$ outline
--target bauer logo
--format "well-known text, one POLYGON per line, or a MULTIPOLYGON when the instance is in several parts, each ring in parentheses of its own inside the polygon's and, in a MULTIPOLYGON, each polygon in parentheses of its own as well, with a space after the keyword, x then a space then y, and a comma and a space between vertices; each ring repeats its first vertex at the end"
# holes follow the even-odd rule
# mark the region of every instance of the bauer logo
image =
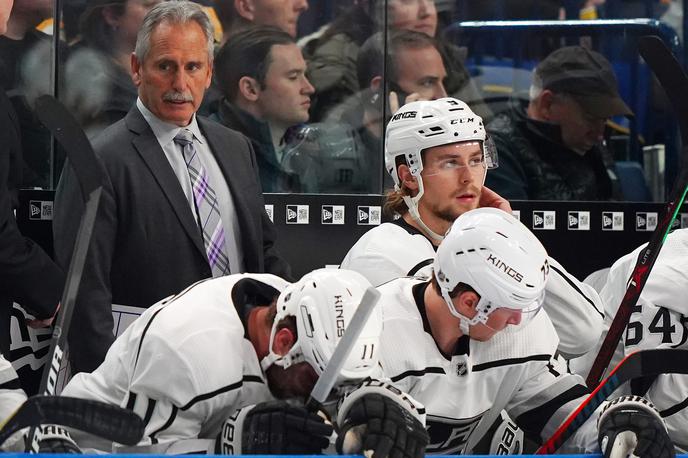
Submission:
POLYGON ((344 206, 323 205, 321 215, 321 223, 331 225, 331 224, 342 225, 345 223, 344 216, 344 206))
POLYGON ((586 231, 590 230, 590 212, 586 211, 569 211, 568 214, 568 230, 579 230, 586 231))
POLYGON ((381 222, 381 206, 357 206, 357 225, 379 225, 381 222))
POLYGON ((286 205, 286 224, 309 224, 309 205, 286 205))
POLYGON ((40 201, 31 200, 29 203, 29 220, 53 220, 53 201, 40 201))
POLYGON ((533 211, 533 222, 532 226, 534 230, 554 230, 556 227, 556 211, 533 211))
POLYGON ((636 212, 636 231, 652 231, 656 228, 657 224, 657 212, 636 212))
POLYGON ((624 216, 623 212, 602 212, 602 231, 623 231, 624 225, 624 216))

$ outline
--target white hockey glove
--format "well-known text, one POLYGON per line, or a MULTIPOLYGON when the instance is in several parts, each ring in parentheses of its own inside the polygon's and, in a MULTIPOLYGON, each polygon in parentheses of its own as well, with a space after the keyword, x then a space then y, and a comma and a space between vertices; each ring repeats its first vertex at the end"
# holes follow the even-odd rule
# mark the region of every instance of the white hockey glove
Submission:
POLYGON ((338 417, 339 432, 336 443, 338 454, 364 454, 369 457, 372 451, 372 458, 422 458, 430 438, 424 425, 425 419, 424 408, 409 396, 387 383, 372 380, 368 380, 345 397, 339 408, 338 417))
POLYGON ((307 455, 320 454, 329 444, 329 439, 333 431, 332 426, 324 421, 322 417, 315 413, 309 412, 305 407, 292 405, 284 401, 271 401, 245 407, 237 411, 224 421, 221 431, 216 441, 215 453, 232 455, 247 454, 282 454, 307 455))
POLYGON ((598 439, 603 455, 608 458, 644 457, 665 458, 675 456, 674 447, 669 437, 664 422, 655 408, 649 401, 639 396, 629 396, 620 397, 610 402, 605 406, 598 419, 598 439))
POLYGON ((39 453, 77 454, 82 454, 81 450, 77 445, 67 430, 60 426, 56 425, 41 425, 39 428, 38 439, 39 437, 39 453))

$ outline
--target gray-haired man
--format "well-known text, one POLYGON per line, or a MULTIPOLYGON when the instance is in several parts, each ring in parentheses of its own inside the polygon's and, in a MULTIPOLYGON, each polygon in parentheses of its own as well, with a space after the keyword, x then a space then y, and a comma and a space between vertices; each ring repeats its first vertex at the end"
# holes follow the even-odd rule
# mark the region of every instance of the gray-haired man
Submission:
MULTIPOLYGON (((253 150, 247 140, 235 132, 195 115, 211 80, 213 52, 213 32, 207 16, 197 4, 185 0, 160 3, 148 13, 140 30, 132 60, 132 75, 140 96, 124 120, 113 125, 96 138, 94 146, 103 164, 106 176, 102 198, 77 300, 73 326, 80 331, 70 333, 71 360, 76 371, 92 371, 101 363, 113 339, 111 303, 145 307, 201 279, 242 272, 267 272, 288 277, 290 269, 274 250, 274 229, 265 212, 253 150)), ((80 191, 72 171, 67 167, 58 187, 54 223, 56 252, 60 262, 67 266, 81 209, 80 191)))

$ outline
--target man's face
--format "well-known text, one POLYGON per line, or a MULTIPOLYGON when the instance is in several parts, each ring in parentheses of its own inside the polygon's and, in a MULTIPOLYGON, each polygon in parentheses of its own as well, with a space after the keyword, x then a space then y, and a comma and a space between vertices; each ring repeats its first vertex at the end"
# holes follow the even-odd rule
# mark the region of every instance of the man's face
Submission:
POLYGON ((7 28, 7 22, 9 18, 12 8, 13 4, 13 0, 0 0, 0 35, 5 35, 7 28))
POLYGON ((562 139, 565 146, 579 154, 583 154, 591 149, 595 145, 600 143, 603 139, 604 130, 606 118, 598 118, 588 115, 583 109, 580 104, 570 97, 555 94, 550 110, 549 121, 561 126, 562 139))
POLYGON ((295 37, 297 33, 297 24, 300 14, 308 9, 308 0, 253 0, 254 9, 252 21, 258 25, 266 25, 278 27, 291 35, 295 37))
POLYGON ((314 89, 305 75, 306 65, 300 50, 296 44, 274 45, 270 51, 269 64, 264 83, 256 102, 263 119, 287 128, 300 123, 308 121, 310 104, 310 96, 314 93, 314 89))
POLYGON ((432 100, 448 96, 442 82, 447 75, 441 56, 438 51, 433 47, 426 47, 422 48, 400 48, 395 57, 395 67, 397 75, 396 83, 400 88, 408 94, 417 93, 425 100, 432 100))
POLYGON ((310 394, 318 378, 317 374, 310 364, 306 362, 300 362, 285 369, 277 365, 273 365, 267 369, 266 376, 269 388, 274 396, 279 399, 294 398, 307 398, 310 394))
POLYGON ((521 323, 522 317, 522 312, 519 310, 504 308, 497 308, 489 316, 485 325, 480 323, 470 327, 469 333, 471 338, 480 341, 486 341, 490 339, 496 334, 511 325, 517 325, 521 323))
POLYGON ((140 62, 135 55, 132 59, 133 80, 138 88, 139 96, 146 107, 161 120, 180 126, 186 126, 202 102, 204 91, 210 86, 212 71, 212 64, 209 59, 207 40, 199 23, 192 21, 185 24, 160 23, 154 30, 151 36, 151 46, 144 62, 140 62))
POLYGON ((422 174, 424 193, 420 200, 418 205, 421 218, 425 221, 437 218, 451 223, 464 212, 477 208, 486 170, 481 145, 477 142, 465 142, 439 146, 427 149, 424 154, 422 174))
POLYGON ((434 0, 389 0, 389 16, 392 27, 397 29, 410 30, 424 33, 429 36, 435 37, 437 25, 437 12, 434 0))

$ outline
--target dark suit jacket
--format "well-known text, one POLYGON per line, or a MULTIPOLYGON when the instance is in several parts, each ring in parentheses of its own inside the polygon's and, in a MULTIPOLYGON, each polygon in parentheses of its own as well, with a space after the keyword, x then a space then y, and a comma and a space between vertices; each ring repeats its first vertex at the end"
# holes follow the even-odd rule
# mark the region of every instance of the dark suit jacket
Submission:
MULTIPOLYGON (((197 281, 212 276, 200 232, 189 204, 174 172, 151 129, 135 105, 124 119, 112 125, 96 138, 94 147, 104 167, 106 179, 85 266, 72 324, 69 341, 72 364, 77 371, 92 371, 101 363, 113 340, 111 303, 143 307, 149 306, 197 281)), ((245 270, 249 272, 266 272, 289 277, 289 267, 274 250, 275 230, 265 211, 254 153, 245 136, 198 116, 199 126, 207 140, 227 182, 235 205, 240 228, 245 270)), ((80 190, 70 167, 66 167, 57 190, 55 205, 54 233, 56 254, 59 262, 66 263, 69 258, 83 206, 80 190)))
POLYGON ((21 181, 22 157, 18 119, 4 91, 0 90, 0 351, 8 355, 9 348, 9 327, 12 302, 20 303, 23 307, 41 319, 51 316, 60 298, 64 282, 62 272, 57 266, 37 244, 21 235, 17 226, 13 211, 18 205, 16 189, 21 181))

